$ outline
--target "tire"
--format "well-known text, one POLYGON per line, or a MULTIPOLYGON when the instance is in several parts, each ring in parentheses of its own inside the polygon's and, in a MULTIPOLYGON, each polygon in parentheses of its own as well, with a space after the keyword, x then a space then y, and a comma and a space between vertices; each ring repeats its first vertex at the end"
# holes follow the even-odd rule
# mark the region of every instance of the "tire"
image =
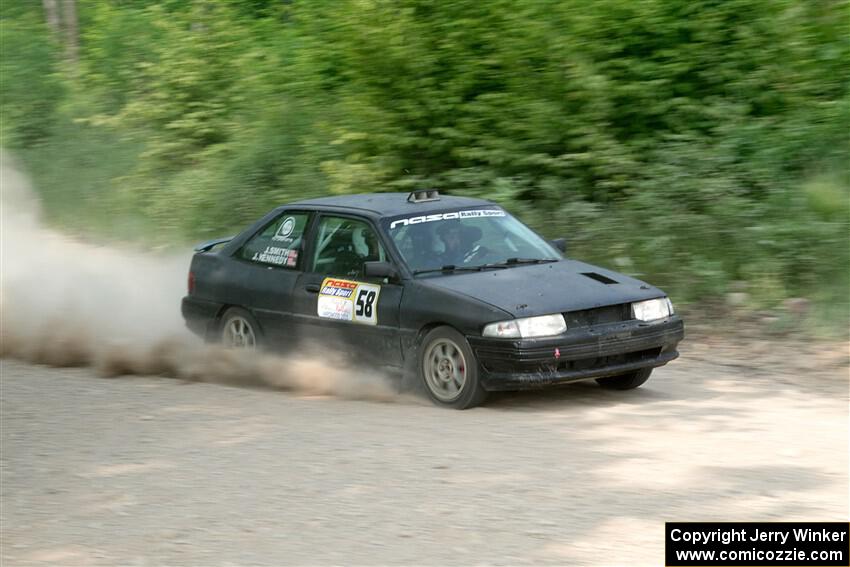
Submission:
POLYGON ((652 372, 653 368, 646 368, 623 374, 614 376, 596 379, 597 383, 604 388, 618 390, 627 390, 634 389, 640 386, 648 380, 652 372))
POLYGON ((451 327, 443 326, 432 329, 425 337, 420 346, 418 357, 418 373, 428 395, 436 405, 457 409, 466 409, 479 405, 486 399, 487 393, 479 379, 479 365, 465 337, 451 327))
POLYGON ((263 343, 262 332, 255 318, 247 310, 237 307, 231 307, 223 314, 219 331, 219 339, 222 345, 228 348, 251 350, 256 350, 262 347, 263 343))

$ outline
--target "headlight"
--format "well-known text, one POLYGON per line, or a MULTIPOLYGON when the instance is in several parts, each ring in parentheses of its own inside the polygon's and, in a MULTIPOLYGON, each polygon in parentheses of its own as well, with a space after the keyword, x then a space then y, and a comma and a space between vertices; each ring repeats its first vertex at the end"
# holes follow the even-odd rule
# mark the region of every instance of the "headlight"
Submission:
POLYGON ((674 314, 673 306, 669 298, 661 298, 648 300, 632 303, 632 312, 635 319, 646 321, 651 321, 665 318, 674 314))
POLYGON ((484 328, 482 333, 484 337, 507 338, 530 338, 557 335, 563 333, 567 328, 563 315, 559 314, 551 314, 542 316, 522 318, 488 324, 484 328))

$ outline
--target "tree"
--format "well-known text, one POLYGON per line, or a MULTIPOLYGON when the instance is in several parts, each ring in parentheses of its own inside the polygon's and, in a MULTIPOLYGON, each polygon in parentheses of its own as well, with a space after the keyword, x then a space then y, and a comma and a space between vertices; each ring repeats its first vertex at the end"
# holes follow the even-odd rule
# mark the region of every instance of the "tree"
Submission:
POLYGON ((64 45, 66 59, 76 68, 79 58, 79 27, 76 0, 43 0, 46 21, 55 38, 64 45))

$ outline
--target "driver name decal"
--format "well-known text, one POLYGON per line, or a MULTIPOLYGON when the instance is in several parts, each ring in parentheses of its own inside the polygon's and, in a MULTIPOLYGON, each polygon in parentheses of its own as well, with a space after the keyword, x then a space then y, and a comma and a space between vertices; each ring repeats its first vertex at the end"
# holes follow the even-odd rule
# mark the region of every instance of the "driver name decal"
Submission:
POLYGON ((426 215, 404 218, 393 221, 390 225, 390 229, 394 229, 399 226, 408 226, 406 225, 446 220, 480 217, 502 217, 506 215, 505 211, 497 209, 478 209, 426 215))
POLYGON ((283 266, 294 267, 297 263, 298 251, 294 249, 285 248, 274 246, 267 246, 263 252, 258 252, 253 255, 252 261, 267 263, 283 266))
POLYGON ((377 324, 378 299, 380 292, 379 285, 332 278, 325 278, 321 284, 317 305, 317 314, 321 318, 350 321, 357 323, 373 325, 377 324))

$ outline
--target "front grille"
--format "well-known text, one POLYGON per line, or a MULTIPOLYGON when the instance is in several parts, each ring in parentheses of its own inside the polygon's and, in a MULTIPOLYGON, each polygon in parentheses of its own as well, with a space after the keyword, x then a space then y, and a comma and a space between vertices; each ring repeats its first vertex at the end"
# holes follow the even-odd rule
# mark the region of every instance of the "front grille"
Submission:
POLYGON ((652 359, 656 358, 661 354, 662 347, 640 351, 601 357, 585 359, 563 362, 556 365, 549 365, 552 370, 560 371, 571 370, 582 370, 600 368, 614 365, 640 361, 646 359, 652 359))
POLYGON ((542 363, 527 361, 481 361, 486 370, 491 372, 530 373, 544 374, 556 372, 575 371, 599 369, 615 365, 656 359, 661 353, 663 347, 657 347, 638 351, 606 356, 591 357, 576 360, 554 361, 546 363, 542 363))
POLYGON ((608 323, 612 323, 631 320, 632 318, 630 303, 620 304, 577 311, 567 312, 563 314, 565 318, 568 329, 608 323))

